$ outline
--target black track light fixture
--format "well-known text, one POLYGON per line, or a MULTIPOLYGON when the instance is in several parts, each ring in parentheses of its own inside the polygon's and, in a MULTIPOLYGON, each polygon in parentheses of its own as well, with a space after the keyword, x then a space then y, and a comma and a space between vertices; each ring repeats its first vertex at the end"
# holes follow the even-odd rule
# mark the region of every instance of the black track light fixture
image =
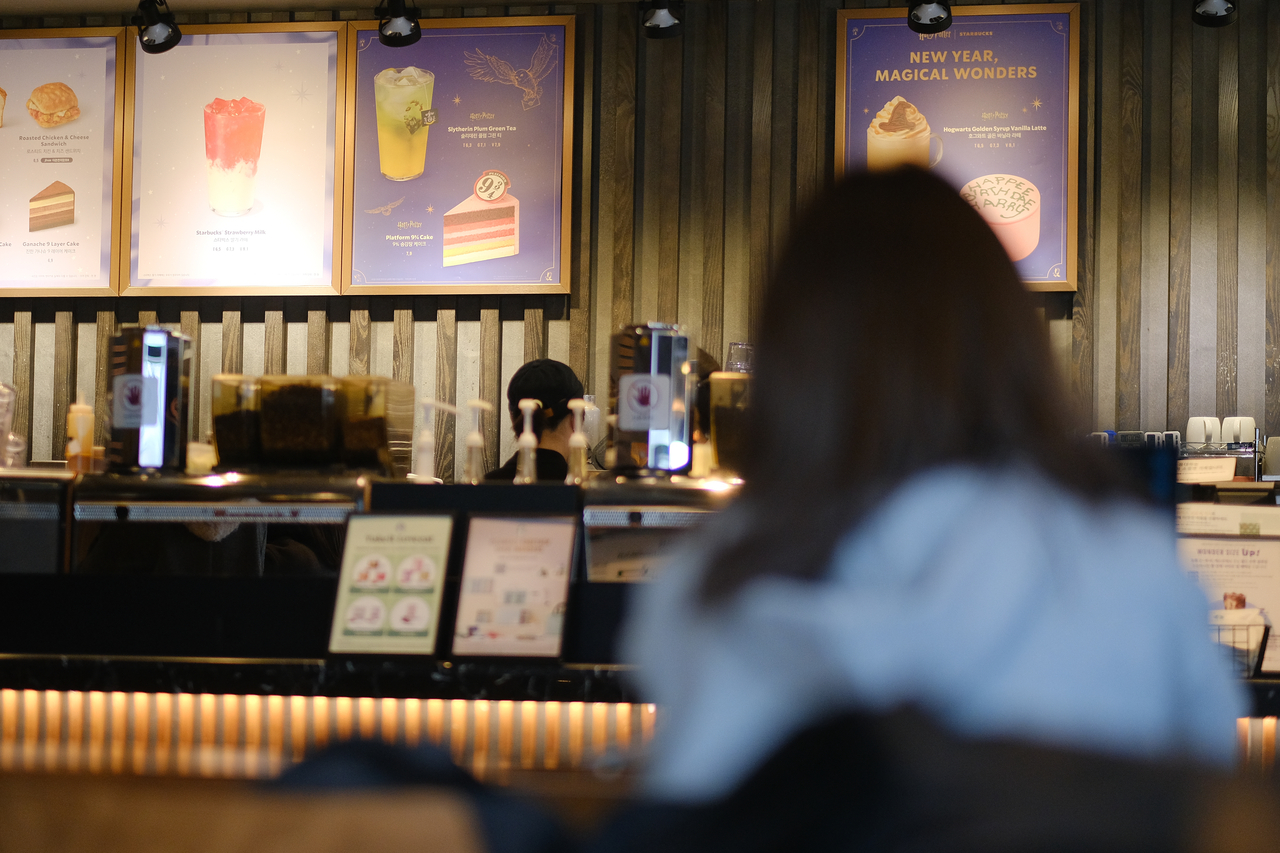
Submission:
POLYGON ((165 52, 178 45, 182 35, 174 16, 167 6, 165 0, 141 0, 138 5, 138 13, 132 17, 131 24, 138 29, 139 44, 144 53, 157 54, 165 52))
POLYGON ((377 8, 375 12, 379 18, 378 37, 383 45, 391 47, 403 47, 412 45, 421 39, 421 31, 419 20, 422 11, 416 7, 407 7, 404 0, 387 0, 386 4, 377 8))
POLYGON ((642 7, 642 18, 643 30, 646 37, 654 39, 665 39, 677 37, 682 34, 683 24, 673 13, 668 0, 653 0, 642 7))
POLYGON ((1235 22, 1238 14, 1238 4, 1229 0, 1193 0, 1192 18, 1197 25, 1208 27, 1225 27, 1235 22))
POLYGON ((908 25, 912 31, 924 34, 935 34, 945 31, 951 26, 953 19, 949 3, 935 2, 915 3, 909 7, 907 17, 908 25))

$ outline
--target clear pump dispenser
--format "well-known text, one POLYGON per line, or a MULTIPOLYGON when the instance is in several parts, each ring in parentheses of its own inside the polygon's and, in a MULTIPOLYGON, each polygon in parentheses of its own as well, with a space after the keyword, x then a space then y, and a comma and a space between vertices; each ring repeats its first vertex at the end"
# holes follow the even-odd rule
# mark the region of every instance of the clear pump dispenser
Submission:
POLYGON ((415 440, 415 459, 413 467, 413 478, 416 483, 431 484, 436 483, 435 466, 435 443, 434 410, 438 409, 457 416, 457 408, 447 403, 430 398, 423 398, 419 403, 422 409, 422 427, 415 440))
POLYGON ((584 399, 573 399, 568 401, 568 406, 574 416, 574 430, 569 439, 568 473, 565 480, 565 485, 581 485, 586 478, 589 443, 587 436, 584 430, 584 416, 587 404, 584 399))
POLYGON ((484 400, 474 399, 467 403, 472 413, 473 427, 466 439, 466 457, 464 469, 464 482, 474 485, 482 483, 485 475, 484 446, 485 442, 482 427, 482 416, 485 411, 493 411, 493 406, 484 400))
POLYGON ((518 452, 517 471, 514 480, 514 484, 534 484, 537 480, 537 459, 538 437, 533 431, 533 415, 542 405, 538 399, 524 398, 519 401, 518 406, 522 412, 524 428, 517 441, 518 452))

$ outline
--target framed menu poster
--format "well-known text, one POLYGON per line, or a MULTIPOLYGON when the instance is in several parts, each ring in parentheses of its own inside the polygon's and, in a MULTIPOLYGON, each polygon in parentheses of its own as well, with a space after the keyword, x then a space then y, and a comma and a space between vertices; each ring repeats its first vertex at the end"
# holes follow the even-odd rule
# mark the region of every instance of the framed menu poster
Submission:
POLYGON ((114 296, 118 269, 111 259, 120 226, 116 200, 121 173, 125 30, 118 28, 62 30, 0 31, 0 296, 35 295, 114 296))
POLYGON ((917 34, 908 28, 905 8, 838 11, 838 41, 836 175, 864 169, 883 170, 910 163, 933 171, 957 188, 997 233, 1029 290, 1074 291, 1077 287, 1079 4, 1036 5, 953 6, 953 25, 941 34, 917 34))
POLYGON ((421 21, 422 39, 409 47, 387 48, 378 41, 375 22, 356 23, 350 45, 347 198, 344 294, 569 293, 568 268, 572 140, 574 20, 573 16, 421 21))
POLYGON ((564 517, 497 518, 474 516, 470 518, 452 649, 454 655, 556 657, 560 655, 577 525, 576 518, 564 517))
POLYGON ((133 195, 121 241, 122 291, 125 295, 233 294, 272 295, 336 294, 339 289, 334 253, 341 216, 342 131, 347 29, 345 22, 186 26, 180 45, 162 54, 148 55, 129 42, 129 82, 133 95, 125 126, 125 180, 133 195))

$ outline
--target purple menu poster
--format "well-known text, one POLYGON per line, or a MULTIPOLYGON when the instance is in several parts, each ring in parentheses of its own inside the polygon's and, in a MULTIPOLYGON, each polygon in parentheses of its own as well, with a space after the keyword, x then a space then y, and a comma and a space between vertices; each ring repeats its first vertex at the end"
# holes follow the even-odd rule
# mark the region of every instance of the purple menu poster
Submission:
POLYGON ((882 170, 909 163, 932 170, 958 189, 995 231, 1029 287, 1038 290, 1076 290, 1077 94, 1078 49, 1075 4, 954 8, 954 24, 945 32, 923 36, 908 29, 904 9, 841 13, 841 78, 838 95, 839 129, 837 171, 882 170))
POLYGON ((348 155, 350 268, 348 292, 417 293, 504 293, 568 291, 564 254, 567 243, 566 122, 571 106, 566 81, 572 81, 572 18, 557 17, 474 22, 424 21, 421 41, 409 47, 389 48, 379 43, 375 29, 358 31, 355 40, 355 138, 348 155))

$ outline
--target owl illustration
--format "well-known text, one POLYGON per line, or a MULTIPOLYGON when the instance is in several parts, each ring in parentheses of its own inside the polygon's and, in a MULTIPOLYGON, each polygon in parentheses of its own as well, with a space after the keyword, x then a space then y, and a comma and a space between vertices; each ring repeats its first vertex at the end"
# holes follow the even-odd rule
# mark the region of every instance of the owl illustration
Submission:
POLYGON ((464 52, 470 75, 479 81, 502 83, 516 86, 523 91, 522 106, 526 110, 539 106, 543 90, 540 82, 555 66, 558 46, 543 35, 528 68, 517 70, 509 63, 495 56, 486 54, 480 50, 464 52))

